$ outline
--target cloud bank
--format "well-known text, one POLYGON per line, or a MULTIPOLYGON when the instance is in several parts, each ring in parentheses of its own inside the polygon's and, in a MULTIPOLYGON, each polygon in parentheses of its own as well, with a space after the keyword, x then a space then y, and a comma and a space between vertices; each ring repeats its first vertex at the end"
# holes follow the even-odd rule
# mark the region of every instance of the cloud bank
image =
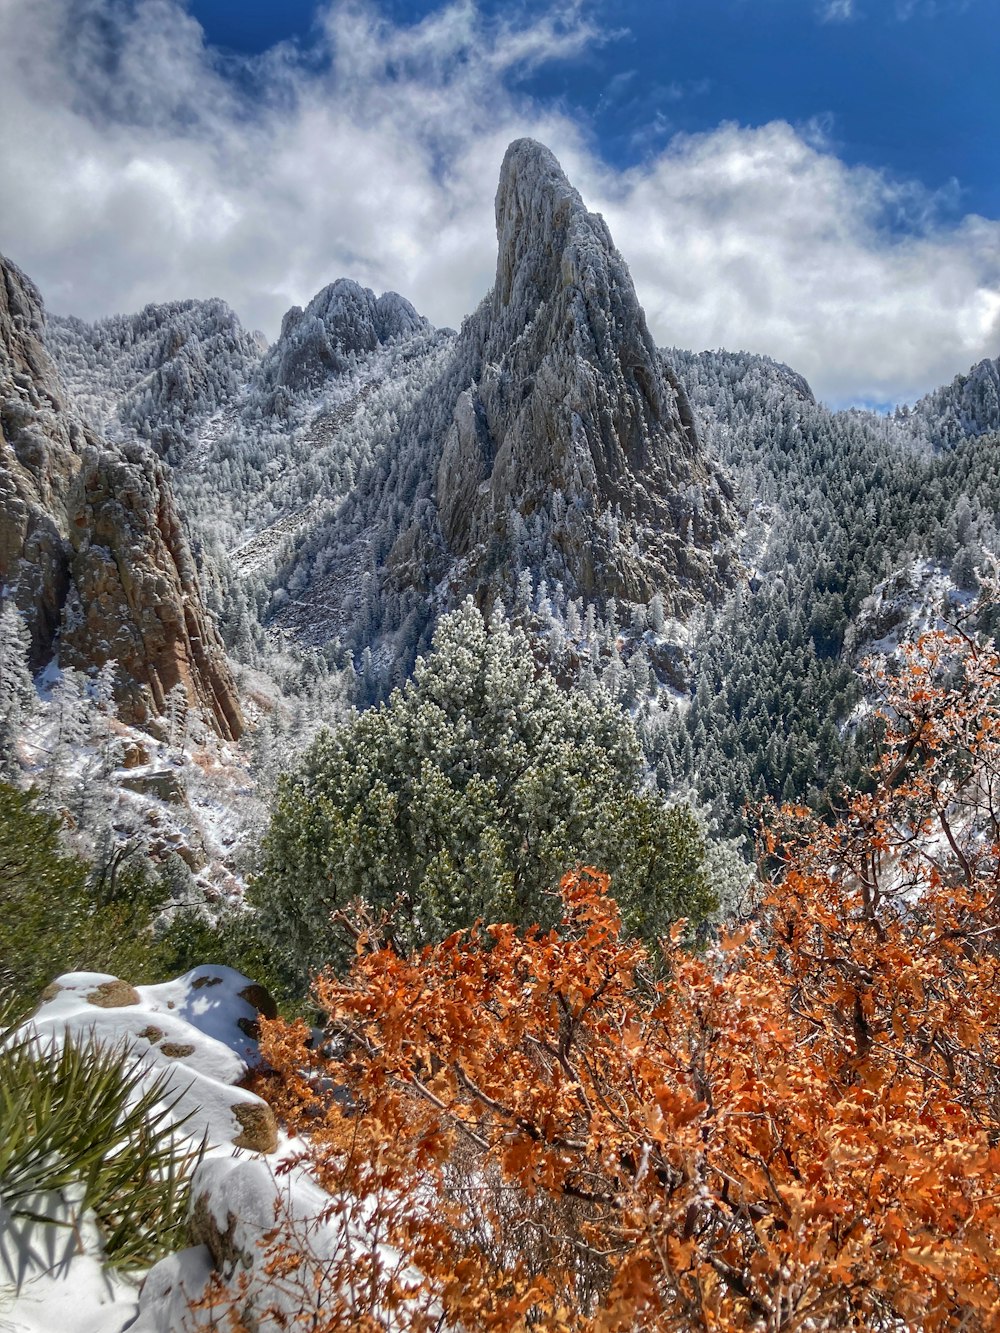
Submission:
POLYGON ((764 351, 804 372, 820 395, 833 402, 909 400, 985 356, 1000 354, 1000 222, 973 216, 945 223, 935 198, 919 186, 842 163, 817 131, 777 122, 754 129, 726 124, 707 134, 676 138, 639 168, 616 172, 595 154, 587 126, 566 109, 526 95, 523 78, 542 64, 580 58, 614 35, 602 31, 571 1, 516 20, 486 20, 472 0, 445 4, 417 26, 394 26, 375 5, 337 0, 324 11, 312 46, 283 45, 250 62, 226 59, 206 46, 201 29, 177 0, 6 0, 0 20, 0 247, 39 283, 51 309, 91 318, 177 297, 222 295, 248 325, 274 336, 284 311, 339 275, 403 293, 436 323, 457 325, 491 285, 496 257, 492 205, 500 161, 510 139, 528 133, 551 146, 590 206, 605 213, 660 343, 764 351))

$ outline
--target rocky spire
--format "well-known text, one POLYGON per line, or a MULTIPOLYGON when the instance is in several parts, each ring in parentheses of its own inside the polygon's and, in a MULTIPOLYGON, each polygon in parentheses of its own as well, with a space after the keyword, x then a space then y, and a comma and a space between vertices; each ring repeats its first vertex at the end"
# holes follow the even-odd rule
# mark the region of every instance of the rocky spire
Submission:
POLYGON ((76 416, 45 347, 43 306, 37 289, 14 265, 0 256, 0 582, 25 614, 32 638, 33 665, 40 666, 57 648, 63 665, 86 669, 116 659, 119 667, 119 703, 124 719, 142 724, 161 712, 169 691, 179 682, 223 737, 235 738, 243 728, 239 705, 222 645, 202 603, 193 560, 183 534, 162 464, 143 445, 111 446, 76 416))
POLYGON ((602 217, 589 212, 550 151, 528 138, 512 143, 503 162, 495 206, 499 247, 495 287, 461 333, 473 382, 460 393, 437 471, 437 504, 442 533, 450 553, 479 564, 501 540, 513 513, 548 526, 579 593, 646 601, 659 590, 684 612, 726 577, 711 553, 735 528, 729 485, 702 454, 686 397, 655 348, 627 268, 602 217))

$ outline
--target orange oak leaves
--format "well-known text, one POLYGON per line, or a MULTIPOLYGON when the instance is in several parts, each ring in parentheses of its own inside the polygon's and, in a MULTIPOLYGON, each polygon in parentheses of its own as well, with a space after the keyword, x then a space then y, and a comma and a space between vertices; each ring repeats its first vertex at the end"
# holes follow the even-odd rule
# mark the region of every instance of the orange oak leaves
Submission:
POLYGON ((363 938, 349 976, 317 978, 316 1002, 329 1017, 325 1044, 310 1049, 303 1025, 267 1024, 265 1050, 274 1070, 267 1092, 333 1200, 354 1200, 356 1226, 375 1218, 380 1245, 347 1247, 341 1264, 327 1267, 318 1328, 537 1329, 606 1333, 646 1330, 990 1329, 1000 1326, 1000 971, 998 952, 1000 659, 973 640, 932 634, 910 649, 899 677, 869 667, 885 730, 871 791, 854 796, 830 825, 788 808, 765 820, 761 862, 769 868, 753 916, 706 954, 691 953, 679 928, 656 956, 624 934, 606 876, 586 868, 562 880, 563 925, 550 932, 484 924, 406 959, 363 938))

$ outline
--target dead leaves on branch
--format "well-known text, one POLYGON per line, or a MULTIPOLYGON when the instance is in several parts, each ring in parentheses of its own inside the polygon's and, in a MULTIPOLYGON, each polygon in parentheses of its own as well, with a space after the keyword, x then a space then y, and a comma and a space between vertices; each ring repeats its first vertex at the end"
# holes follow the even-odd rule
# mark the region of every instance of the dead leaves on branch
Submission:
POLYGON ((327 1330, 352 1328, 341 1293, 357 1290, 360 1263, 373 1298, 364 1315, 377 1328, 545 1329, 605 1333, 645 1330, 988 1329, 1000 1326, 1000 1057, 997 887, 1000 661, 972 641, 930 635, 913 648, 898 679, 872 673, 882 697, 885 737, 873 786, 828 827, 789 809, 770 821, 764 840, 777 870, 752 921, 705 957, 687 953, 676 930, 654 968, 644 946, 624 937, 606 876, 585 869, 563 880, 564 923, 552 932, 480 925, 408 959, 389 949, 360 950, 349 976, 317 979, 316 1000, 329 1016, 328 1047, 311 1051, 302 1026, 269 1023, 264 1045, 277 1074, 268 1092, 290 1128, 310 1143, 310 1168, 335 1197, 353 1197, 378 1219, 384 1252, 405 1258, 406 1292, 388 1310, 368 1253, 348 1250, 341 1266, 324 1272, 327 1330))

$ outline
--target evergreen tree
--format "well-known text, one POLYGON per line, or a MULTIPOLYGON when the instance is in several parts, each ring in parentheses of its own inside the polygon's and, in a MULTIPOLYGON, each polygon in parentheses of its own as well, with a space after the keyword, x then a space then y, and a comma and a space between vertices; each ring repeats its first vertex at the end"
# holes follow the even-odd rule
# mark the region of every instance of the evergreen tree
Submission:
POLYGON ((641 751, 632 722, 603 695, 561 691, 549 673, 536 665, 529 637, 496 614, 488 624, 471 601, 440 623, 429 657, 418 661, 413 679, 384 705, 317 739, 297 772, 281 781, 262 871, 251 890, 264 935, 274 939, 290 973, 303 985, 310 969, 347 958, 350 940, 330 924, 330 914, 356 897, 394 913, 394 930, 406 945, 436 939, 478 918, 552 925, 559 912, 551 891, 566 868, 587 862, 610 870, 630 924, 650 935, 661 933, 679 915, 701 920, 716 904, 704 871, 705 839, 687 807, 670 807, 644 787, 641 751))
POLYGON ((34 708, 36 696, 28 664, 30 637, 24 619, 12 601, 4 599, 0 607, 0 777, 14 776, 18 770, 16 746, 22 725, 34 708))

